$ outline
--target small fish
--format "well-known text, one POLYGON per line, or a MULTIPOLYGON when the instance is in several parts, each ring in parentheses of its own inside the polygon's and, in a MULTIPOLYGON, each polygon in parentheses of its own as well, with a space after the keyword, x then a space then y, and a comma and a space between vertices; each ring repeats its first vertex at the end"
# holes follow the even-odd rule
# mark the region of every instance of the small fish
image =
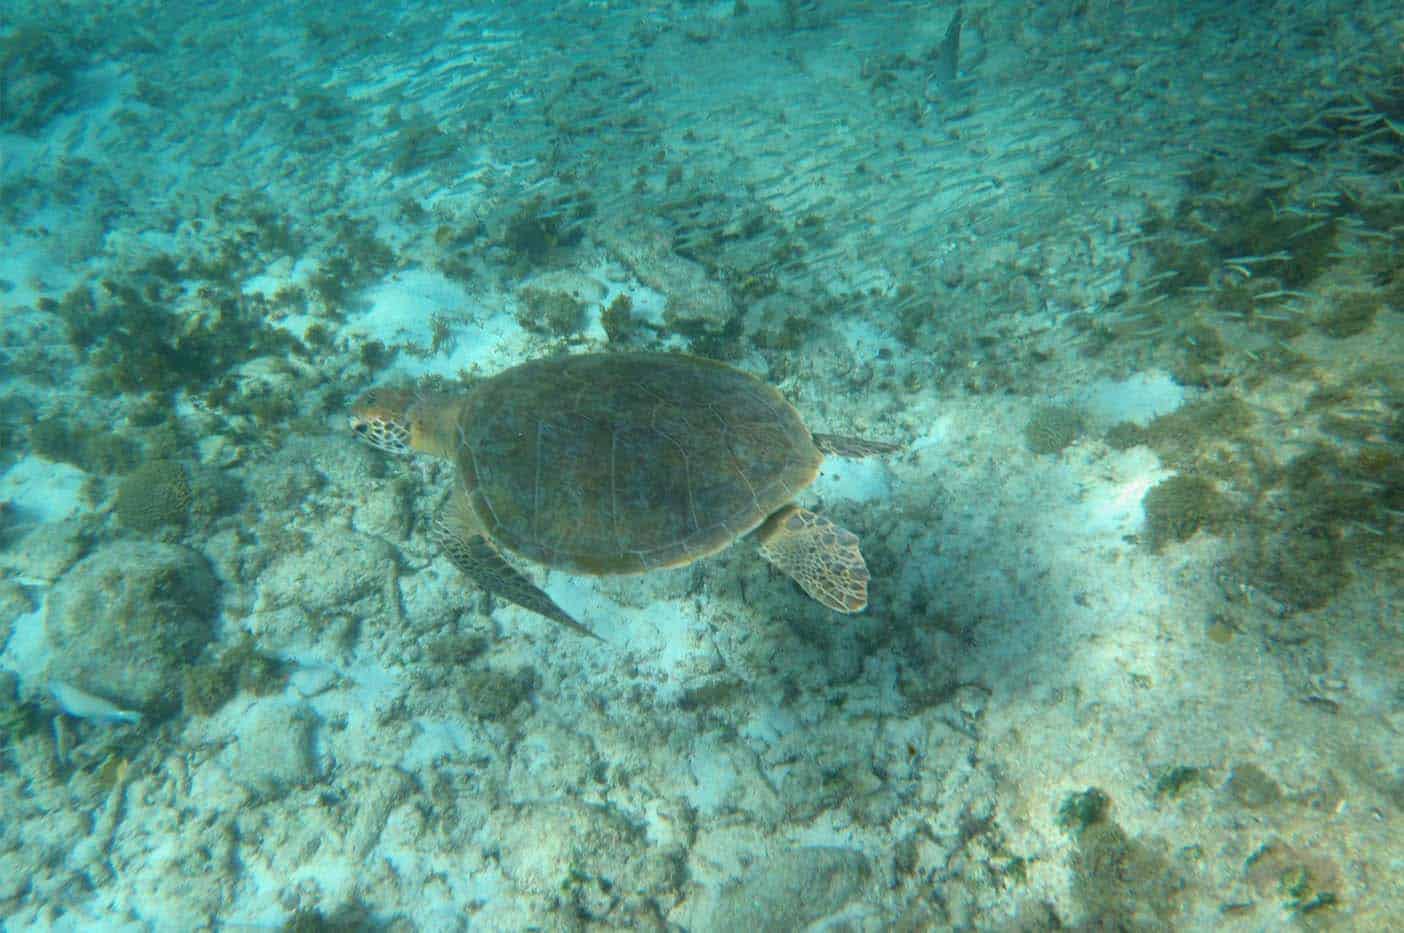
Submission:
POLYGON ((122 709, 104 698, 91 694, 65 682, 54 680, 48 683, 48 690, 64 712, 73 717, 103 723, 116 723, 139 724, 142 718, 140 713, 122 709))
POLYGON ((942 84, 947 86, 954 81, 958 73, 959 44, 964 10, 958 6, 947 28, 942 44, 937 49, 932 51, 936 53, 936 69, 932 75, 942 84))

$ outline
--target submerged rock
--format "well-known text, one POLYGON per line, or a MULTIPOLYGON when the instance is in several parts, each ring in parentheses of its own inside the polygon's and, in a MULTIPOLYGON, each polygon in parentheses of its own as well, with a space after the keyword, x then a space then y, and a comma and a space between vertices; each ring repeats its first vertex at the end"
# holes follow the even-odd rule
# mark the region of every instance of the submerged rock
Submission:
POLYGON ((125 541, 106 546, 79 562, 55 584, 47 603, 44 634, 52 652, 44 677, 112 702, 125 709, 155 711, 172 705, 180 694, 181 674, 211 639, 218 584, 204 556, 186 547, 151 542, 125 541))
POLYGON ((230 747, 230 774, 236 782, 261 795, 278 796, 293 788, 313 782, 318 775, 314 745, 316 720, 310 708, 300 704, 289 704, 275 700, 259 701, 243 718, 238 728, 238 740, 230 747))
POLYGON ((870 873, 868 859, 858 851, 835 847, 802 847, 783 852, 759 865, 737 885, 722 892, 704 927, 717 930, 801 929, 842 907, 857 895, 870 873))
POLYGON ((598 306, 607 294, 605 287, 593 278, 572 270, 555 270, 536 277, 518 289, 517 295, 519 304, 516 316, 518 323, 524 328, 534 332, 566 336, 577 332, 584 324, 588 310, 593 306, 598 306))
POLYGON ((669 327, 688 332, 715 334, 721 333, 738 313, 730 293, 722 283, 713 279, 702 265, 673 252, 669 238, 657 232, 603 228, 596 233, 599 240, 640 282, 668 297, 663 319, 669 327))
POLYGON ((657 904, 674 900, 682 879, 682 851, 670 846, 649 846, 643 829, 609 807, 566 799, 521 804, 496 836, 502 872, 523 890, 552 893, 579 920, 591 920, 613 930, 639 928, 638 917, 652 912, 657 904))

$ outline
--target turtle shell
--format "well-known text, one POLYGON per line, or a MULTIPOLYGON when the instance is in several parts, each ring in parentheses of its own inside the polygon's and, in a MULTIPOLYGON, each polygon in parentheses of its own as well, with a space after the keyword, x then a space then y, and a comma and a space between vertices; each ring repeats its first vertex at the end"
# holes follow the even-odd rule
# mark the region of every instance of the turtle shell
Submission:
POLYGON ((464 403, 459 422, 458 464, 467 499, 489 536, 504 548, 547 566, 594 574, 632 573, 685 564, 717 551, 753 529, 815 479, 822 457, 798 413, 775 388, 740 370, 703 358, 663 353, 612 353, 565 356, 529 362, 498 374, 477 386, 464 403))

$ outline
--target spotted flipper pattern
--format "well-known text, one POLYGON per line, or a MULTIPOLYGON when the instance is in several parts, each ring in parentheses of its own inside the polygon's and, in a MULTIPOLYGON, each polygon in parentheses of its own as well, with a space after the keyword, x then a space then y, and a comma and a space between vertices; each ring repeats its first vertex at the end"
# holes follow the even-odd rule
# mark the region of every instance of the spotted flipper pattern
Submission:
POLYGON ((759 532, 760 554, 773 565, 796 581, 807 594, 829 608, 844 613, 857 613, 866 607, 869 575, 855 535, 822 516, 795 506, 787 506, 768 519, 759 532))

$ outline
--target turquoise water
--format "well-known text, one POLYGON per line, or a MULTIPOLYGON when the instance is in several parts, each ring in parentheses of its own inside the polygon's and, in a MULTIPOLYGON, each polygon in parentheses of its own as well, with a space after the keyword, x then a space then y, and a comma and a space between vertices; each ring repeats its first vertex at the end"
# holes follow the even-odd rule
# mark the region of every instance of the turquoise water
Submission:
POLYGON ((0 21, 0 909, 5 929, 1387 930, 1404 909, 1401 533, 1404 528, 1404 57, 1398 3, 731 2, 402 5, 7 3, 0 21), (615 351, 686 353, 722 362, 777 388, 742 397, 618 376, 657 407, 558 377, 521 413, 482 387, 527 360, 615 351), (531 563, 509 545, 581 538, 597 517, 625 551, 666 516, 694 529, 725 520, 747 534, 714 555, 640 575, 586 576, 531 563), (416 453, 378 451, 350 430, 365 391, 390 387, 422 400, 416 453), (765 470, 809 457, 810 431, 898 445, 825 458, 769 495, 765 470), (839 529, 784 553, 762 523, 788 497, 839 529), (869 579, 863 612, 827 609, 823 584, 855 538, 869 579), (455 423, 474 396, 538 435, 529 449, 455 423), (449 496, 509 487, 522 493, 454 512, 449 496), (541 597, 596 638, 543 618, 541 597))

